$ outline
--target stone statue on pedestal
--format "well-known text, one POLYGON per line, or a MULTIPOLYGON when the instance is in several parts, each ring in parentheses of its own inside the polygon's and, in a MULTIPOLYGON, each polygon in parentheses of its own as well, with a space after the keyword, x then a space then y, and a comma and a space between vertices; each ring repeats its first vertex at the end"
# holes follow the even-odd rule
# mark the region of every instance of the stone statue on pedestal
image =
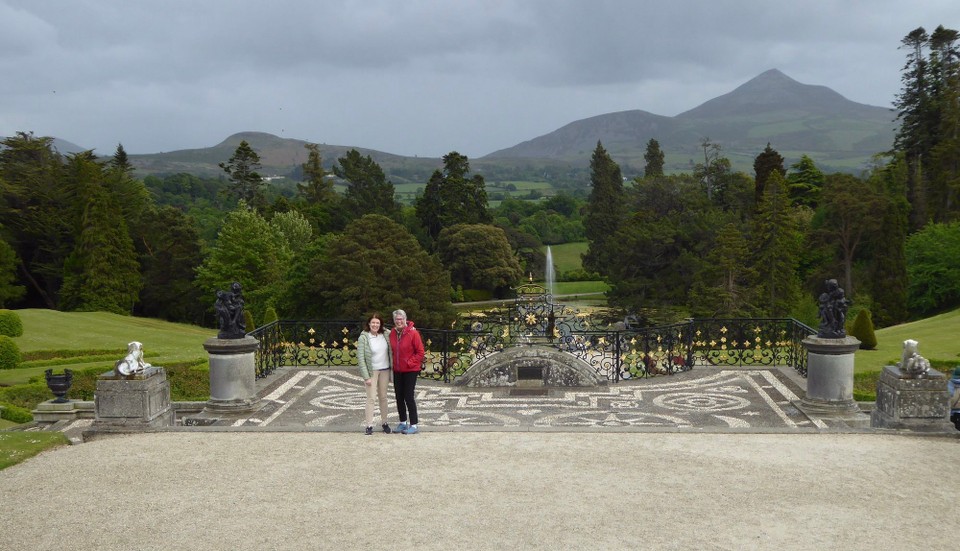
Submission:
POLYGON ((903 342, 903 349, 901 361, 896 365, 906 377, 913 378, 919 378, 924 376, 930 371, 930 364, 928 360, 919 354, 918 347, 918 341, 910 339, 903 342))
POLYGON ((839 287, 837 280, 829 278, 826 282, 826 290, 819 296, 819 315, 821 320, 817 336, 821 338, 842 339, 846 337, 845 326, 847 307, 853 302, 845 298, 844 290, 839 287))
POLYGON ((233 282, 230 291, 217 290, 216 295, 217 299, 214 305, 219 324, 218 339, 242 339, 246 334, 246 330, 244 318, 244 302, 240 282, 233 282))

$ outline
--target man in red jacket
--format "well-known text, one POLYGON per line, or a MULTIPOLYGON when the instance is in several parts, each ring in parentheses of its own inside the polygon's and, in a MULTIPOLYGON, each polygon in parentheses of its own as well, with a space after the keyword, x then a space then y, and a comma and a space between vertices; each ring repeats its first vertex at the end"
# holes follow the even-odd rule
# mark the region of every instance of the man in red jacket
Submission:
POLYGON ((418 417, 415 399, 415 387, 424 357, 424 348, 420 334, 415 328, 413 321, 408 321, 405 311, 396 309, 393 313, 394 326, 390 333, 389 338, 392 353, 395 395, 400 422, 394 432, 404 434, 418 434, 418 417), (409 424, 407 414, 409 410, 409 424))

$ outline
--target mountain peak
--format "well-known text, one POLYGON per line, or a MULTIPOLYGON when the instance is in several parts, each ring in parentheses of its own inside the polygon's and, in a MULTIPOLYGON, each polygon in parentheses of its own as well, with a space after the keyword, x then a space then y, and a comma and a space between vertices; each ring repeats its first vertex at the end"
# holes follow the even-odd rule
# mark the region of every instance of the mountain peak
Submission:
POLYGON ((678 115, 677 118, 693 118, 755 115, 760 112, 789 110, 801 108, 805 111, 828 115, 849 109, 860 104, 848 100, 838 93, 824 86, 802 84, 777 69, 770 69, 753 78, 735 89, 731 92, 708 101, 695 108, 678 115))

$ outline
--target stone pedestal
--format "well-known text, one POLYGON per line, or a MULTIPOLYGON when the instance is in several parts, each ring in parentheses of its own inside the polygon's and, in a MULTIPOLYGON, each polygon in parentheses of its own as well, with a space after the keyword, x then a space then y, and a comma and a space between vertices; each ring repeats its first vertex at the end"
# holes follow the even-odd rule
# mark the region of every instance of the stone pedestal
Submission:
POLYGON ((52 399, 45 402, 39 403, 31 413, 35 422, 40 423, 55 423, 61 421, 72 421, 78 419, 95 419, 95 403, 92 401, 70 400, 59 403, 52 399))
POLYGON ((170 397, 170 384, 162 367, 150 367, 144 371, 131 376, 121 376, 112 371, 104 374, 97 380, 95 398, 95 420, 91 428, 95 432, 125 432, 174 426, 175 416, 170 397))
POLYGON ((259 340, 248 336, 241 339, 230 339, 210 338, 203 345, 209 354, 210 396, 205 411, 216 412, 239 412, 256 410, 259 404, 255 385, 256 377, 255 352, 259 346, 259 340))
POLYGON ((929 370, 924 376, 916 378, 907 377, 897 366, 885 366, 877 385, 877 397, 875 407, 871 415, 871 426, 875 428, 906 429, 921 431, 956 431, 949 421, 950 411, 949 396, 947 392, 947 381, 943 374, 935 370, 929 370))
POLYGON ((839 339, 822 338, 813 336, 805 339, 801 342, 807 351, 807 385, 805 397, 801 399, 797 405, 801 410, 810 415, 820 417, 838 417, 856 421, 860 416, 865 425, 867 420, 853 397, 854 352, 860 347, 860 341, 852 336, 839 339))

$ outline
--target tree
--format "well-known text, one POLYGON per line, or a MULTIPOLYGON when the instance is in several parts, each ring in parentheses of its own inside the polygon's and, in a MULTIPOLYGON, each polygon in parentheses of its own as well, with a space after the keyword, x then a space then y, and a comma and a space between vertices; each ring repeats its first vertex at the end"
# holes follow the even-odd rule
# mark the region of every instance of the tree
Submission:
POLYGON ((755 208, 759 205, 762 200, 767 180, 773 171, 779 172, 781 176, 786 176, 786 170, 784 167, 784 158, 775 150, 771 146, 768 141, 765 149, 755 158, 753 166, 755 175, 755 208))
POLYGON ((699 180, 709 199, 717 204, 723 204, 724 196, 728 177, 731 171, 731 164, 728 158, 721 156, 721 146, 704 136, 700 144, 704 154, 704 162, 694 165, 694 177, 699 180))
POLYGON ((435 241, 442 229, 458 224, 489 224, 492 220, 487 204, 487 197, 484 178, 480 175, 468 176, 470 165, 467 157, 454 151, 443 157, 444 167, 443 171, 435 171, 430 177, 423 195, 416 200, 416 216, 427 230, 431 240, 435 241))
POLYGON ((909 314, 907 303, 908 281, 904 244, 907 240, 909 208, 904 191, 906 187, 906 165, 903 161, 902 154, 898 154, 891 162, 873 171, 870 177, 872 186, 883 191, 886 198, 884 210, 878 214, 883 231, 868 241, 869 250, 864 251, 870 262, 867 280, 872 300, 872 320, 880 327, 894 325, 907 321, 909 314))
POLYGON ((286 270, 292 254, 285 245, 285 241, 278 233, 258 212, 249 209, 242 200, 236 209, 228 214, 219 233, 216 244, 197 271, 197 283, 205 296, 210 297, 212 305, 216 290, 228 288, 233 281, 240 282, 242 286, 247 308, 257 317, 262 317, 267 304, 277 304, 277 298, 284 293, 286 270))
POLYGON ((16 272, 19 264, 19 260, 14 250, 4 239, 0 238, 0 308, 6 307, 18 300, 24 295, 26 290, 24 286, 16 284, 16 272))
POLYGON ((591 159, 591 192, 584 210, 583 223, 588 244, 588 248, 583 258, 583 268, 605 275, 611 272, 612 256, 610 244, 625 219, 623 179, 619 168, 598 140, 591 159))
POLYGON ((338 165, 334 165, 333 170, 334 174, 347 182, 347 187, 344 200, 344 208, 349 214, 349 219, 353 220, 367 214, 380 214, 395 220, 399 220, 400 206, 395 197, 395 190, 393 184, 387 180, 382 169, 370 156, 362 157, 356 149, 351 149, 342 157, 338 158, 338 165))
POLYGON ((697 281, 692 288, 689 305, 694 316, 701 317, 741 317, 754 315, 756 299, 753 285, 756 280, 755 271, 749 267, 749 250, 747 241, 739 228, 733 223, 727 223, 718 234, 715 243, 709 250, 704 267, 697 276, 697 281))
POLYGON ((67 169, 71 185, 84 204, 76 245, 64 263, 64 274, 60 300, 62 308, 69 310, 88 311, 104 311, 128 315, 132 313, 142 285, 139 261, 119 206, 101 182, 102 170, 90 154, 80 153, 70 157, 67 169))
POLYGON ((246 140, 242 140, 227 163, 219 163, 219 167, 229 176, 228 192, 239 200, 243 200, 250 208, 264 209, 266 205, 266 198, 263 190, 265 183, 258 171, 261 167, 259 155, 254 151, 246 140))
POLYGON ((444 266, 450 271, 452 284, 471 289, 484 289, 493 291, 501 296, 512 285, 522 278, 523 273, 519 263, 515 257, 503 230, 495 226, 478 224, 463 224, 445 228, 441 233, 438 240, 438 255, 444 266))
POLYGON ((18 132, 15 136, 0 140, 0 183, 2 194, 0 218, 6 226, 8 241, 20 258, 19 275, 28 288, 25 300, 27 304, 36 304, 51 309, 56 309, 59 290, 63 275, 63 263, 73 247, 77 214, 69 195, 65 193, 62 180, 63 164, 61 156, 53 150, 51 137, 34 137, 32 133, 18 132))
POLYGON ((308 152, 308 160, 301 166, 303 174, 304 182, 297 184, 298 196, 305 204, 301 209, 317 233, 322 233, 332 230, 341 228, 342 217, 340 213, 340 198, 335 191, 332 176, 323 168, 322 161, 318 145, 309 143, 304 145, 308 152))
POLYGON ((825 212, 821 235, 827 243, 835 243, 840 256, 844 277, 844 288, 848 296, 854 296, 853 277, 853 266, 866 239, 880 228, 881 218, 877 215, 884 211, 883 195, 867 182, 852 175, 837 173, 827 177, 823 191, 822 206, 825 212))
POLYGON ((437 259, 426 253, 412 235, 402 226, 382 215, 367 215, 349 223, 342 234, 328 239, 324 256, 317 262, 308 288, 317 314, 326 317, 342 317, 357 320, 362 313, 374 310, 386 312, 401 308, 421 327, 446 327, 456 318, 450 300, 451 292, 450 276, 437 259))
POLYGON ((802 236, 797 215, 790 205, 786 190, 786 183, 782 175, 777 171, 773 171, 768 179, 758 213, 754 219, 753 239, 754 247, 754 257, 752 266, 758 275, 758 286, 762 294, 766 314, 772 316, 788 316, 797 305, 800 298, 800 288, 797 270, 802 242, 802 236))
POLYGON ((908 238, 906 244, 906 255, 909 284, 908 301, 911 311, 921 315, 928 315, 957 307, 960 303, 960 221, 947 224, 937 223, 929 224, 908 238))
POLYGON ((288 249, 292 254, 299 254, 306 246, 312 240, 313 232, 311 225, 303 215, 297 211, 289 211, 275 214, 270 221, 270 225, 283 240, 282 245, 288 249))
POLYGON ((814 208, 818 205, 821 191, 824 185, 825 177, 810 157, 803 153, 799 161, 790 166, 791 171, 787 176, 788 194, 793 205, 803 205, 814 208))
POLYGON ((644 157, 645 161, 644 178, 661 177, 664 175, 664 153, 661 149, 658 141, 652 138, 648 141, 644 157))
POLYGON ((194 283, 196 269, 203 261, 197 228, 189 218, 176 208, 166 206, 151 211, 144 219, 140 232, 142 238, 140 260, 143 286, 140 292, 139 304, 136 312, 140 315, 178 322, 198 324, 202 322, 204 312, 214 301, 214 295, 201 295, 200 290, 194 283))

